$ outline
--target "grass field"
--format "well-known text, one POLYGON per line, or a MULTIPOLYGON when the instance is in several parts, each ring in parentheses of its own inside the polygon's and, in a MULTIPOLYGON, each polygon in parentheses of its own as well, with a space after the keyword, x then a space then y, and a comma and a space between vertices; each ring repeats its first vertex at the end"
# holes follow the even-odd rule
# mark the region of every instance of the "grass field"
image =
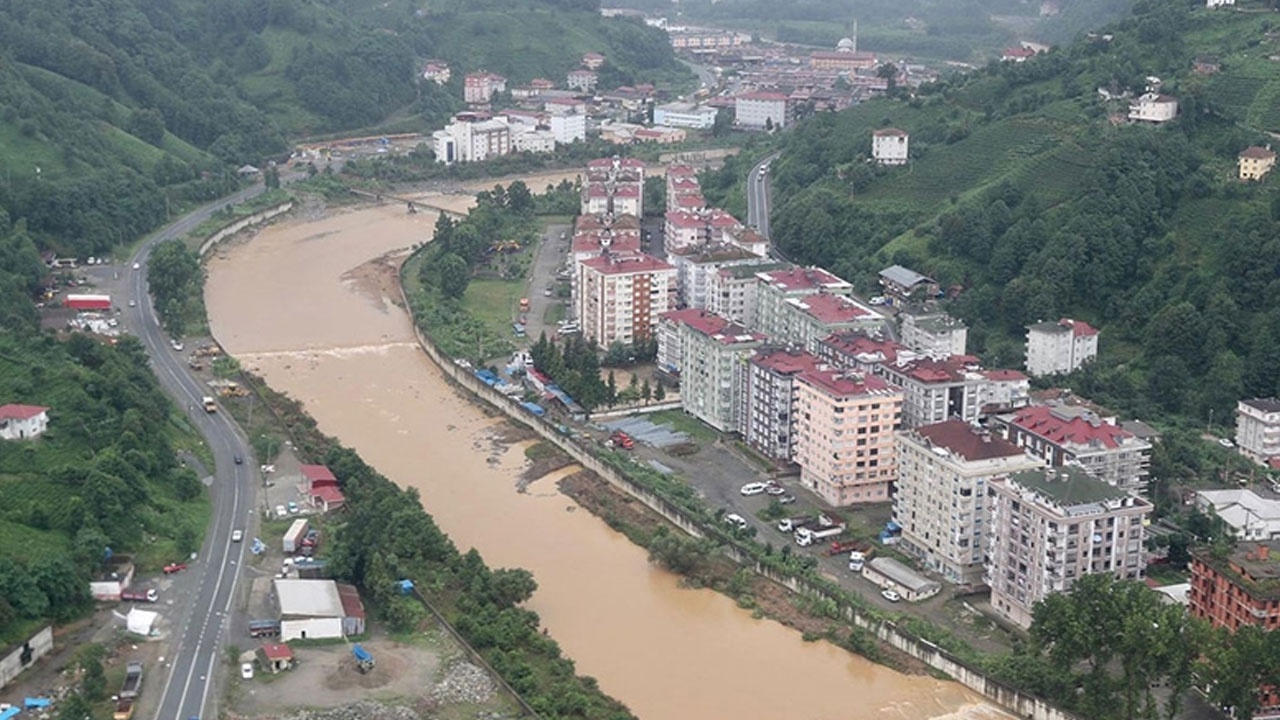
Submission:
POLYGON ((501 337, 511 336, 513 319, 519 314, 518 305, 527 284, 522 280, 505 280, 473 279, 468 286, 463 301, 463 309, 470 315, 480 321, 488 328, 501 337))

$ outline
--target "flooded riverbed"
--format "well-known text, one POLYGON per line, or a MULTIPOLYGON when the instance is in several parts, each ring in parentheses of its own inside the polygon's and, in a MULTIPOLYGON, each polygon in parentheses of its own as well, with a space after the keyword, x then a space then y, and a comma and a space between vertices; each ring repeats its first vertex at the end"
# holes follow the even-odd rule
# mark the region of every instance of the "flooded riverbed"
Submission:
POLYGON ((490 437, 494 421, 453 391, 415 343, 407 315, 386 296, 385 276, 370 260, 429 239, 435 214, 406 215, 402 207, 387 206, 286 222, 265 230, 252 240, 224 247, 210 261, 206 300, 214 334, 227 349, 276 388, 304 402, 322 431, 337 437, 398 484, 419 488, 425 507, 462 549, 475 546, 492 566, 525 567, 533 572, 540 587, 529 604, 577 667, 646 720, 693 718, 824 720, 882 717, 909 720, 944 717, 983 718, 1004 716, 958 684, 902 675, 824 643, 804 643, 797 633, 771 621, 757 619, 714 591, 681 589, 677 578, 650 565, 645 552, 557 491, 553 476, 533 483, 524 494, 515 489, 523 458, 518 448, 507 452, 490 437))

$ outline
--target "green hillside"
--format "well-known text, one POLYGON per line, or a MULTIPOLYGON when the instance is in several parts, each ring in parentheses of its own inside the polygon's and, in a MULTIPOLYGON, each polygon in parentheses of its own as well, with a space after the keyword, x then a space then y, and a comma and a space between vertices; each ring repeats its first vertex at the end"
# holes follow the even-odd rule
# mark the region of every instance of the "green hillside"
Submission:
MULTIPOLYGON (((1103 328, 1101 361, 1072 381, 1088 393, 1142 418, 1229 418, 1237 398, 1280 393, 1280 179, 1244 184, 1236 179, 1236 155, 1247 146, 1274 143, 1268 132, 1280 132, 1280 61, 1280 20, 1258 3, 1242 2, 1236 11, 1209 12, 1200 3, 1143 1, 1130 18, 1092 37, 1022 64, 992 64, 976 73, 832 115, 817 116, 781 138, 782 157, 772 165, 775 180, 774 239, 795 260, 826 265, 871 291, 879 269, 900 262, 961 291, 950 309, 971 324, 970 348, 994 364, 1019 366, 1025 324, 1064 315, 1084 319, 1103 328), (1131 126, 1122 121, 1128 100, 1105 101, 1096 89, 1141 94, 1149 76, 1161 78, 1161 91, 1180 99, 1179 119, 1162 127, 1131 126), (912 160, 907 167, 877 168, 868 164, 872 130, 888 126, 909 130, 912 160), (1195 57, 1216 56, 1221 71, 1203 76, 1192 72, 1195 57)), ((726 185, 722 178, 708 178, 712 189, 726 185)))

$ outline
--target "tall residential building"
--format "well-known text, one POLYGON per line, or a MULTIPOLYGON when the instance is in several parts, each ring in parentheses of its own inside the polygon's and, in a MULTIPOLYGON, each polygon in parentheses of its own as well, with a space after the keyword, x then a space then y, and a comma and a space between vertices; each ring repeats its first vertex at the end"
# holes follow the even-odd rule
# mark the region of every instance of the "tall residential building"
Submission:
POLYGON ((769 336, 777 343, 793 345, 814 352, 819 342, 836 332, 858 329, 878 329, 884 319, 847 296, 820 292, 815 294, 785 300, 781 306, 781 322, 769 336))
POLYGON ((773 128, 782 130, 789 122, 787 96, 780 93, 768 92, 753 92, 739 95, 735 99, 735 122, 741 127, 757 129, 773 128))
POLYGON ((608 253, 580 262, 580 288, 576 295, 578 304, 577 315, 584 337, 604 348, 615 342, 629 343, 653 337, 658 317, 670 310, 675 287, 675 269, 665 262, 644 254, 618 255, 608 253))
POLYGON ((991 589, 991 606, 1001 615, 1024 629, 1030 627, 1034 604, 1054 593, 1069 592, 1075 580, 1085 575, 1108 573, 1119 579, 1141 579, 1145 561, 1143 550, 1144 520, 1153 508, 1148 501, 1098 480, 1077 467, 1064 467, 1020 471, 989 481, 990 519, 985 580, 991 589))
POLYGON ((466 74, 464 78, 464 101, 469 104, 486 104, 491 102, 493 94, 506 91, 506 78, 495 74, 484 72, 466 74))
POLYGON ((759 284, 758 301, 757 329, 770 337, 778 337, 785 334, 790 318, 787 306, 787 300, 804 298, 822 292, 834 295, 848 296, 852 294, 852 285, 823 269, 814 267, 798 268, 760 272, 757 276, 759 284))
POLYGON ((1056 322, 1042 322, 1029 326, 1026 355, 1026 369, 1031 376, 1039 376, 1070 373, 1097 357, 1098 345, 1098 331, 1086 322, 1064 318, 1056 322))
POLYGON ((899 315, 901 322, 901 342, 909 348, 923 355, 936 359, 945 359, 954 355, 965 355, 967 340, 967 326, 959 319, 955 318, 940 310, 925 310, 917 308, 903 308, 899 315))
POLYGON ((902 165, 907 163, 908 159, 909 136, 907 132, 896 128, 884 128, 873 131, 872 155, 875 162, 880 165, 902 165))
POLYGON ((745 265, 758 266, 766 260, 744 249, 724 243, 707 243, 668 252, 668 261, 677 268, 678 307, 707 309, 710 278, 723 268, 745 265))
MULTIPOLYGON (((1193 616, 1208 620, 1213 627, 1234 631, 1244 626, 1255 626, 1270 632, 1280 629, 1280 542, 1240 543, 1227 556, 1219 556, 1209 549, 1193 550, 1190 571, 1189 611, 1193 616)), ((1280 691, 1273 687, 1260 688, 1259 706, 1253 718, 1280 717, 1280 691)))
POLYGON ((822 361, 835 367, 858 370, 864 372, 874 372, 879 365, 912 361, 919 356, 904 346, 892 340, 886 340, 880 332, 869 332, 865 330, 849 330, 834 333, 816 344, 815 353, 822 361))
POLYGON ((589 93, 593 91, 598 83, 599 77, 596 73, 585 69, 570 70, 566 77, 566 84, 568 88, 578 90, 589 93))
MULTIPOLYGON (((718 241, 726 230, 742 227, 740 221, 730 214, 718 208, 705 208, 700 210, 691 210, 679 209, 666 212, 664 218, 664 247, 669 252, 680 251, 713 241, 718 241)), ((691 195, 684 195, 685 199, 696 197, 691 195)))
POLYGON ((802 373, 819 369, 821 364, 817 357, 799 349, 770 347, 759 350, 749 359, 738 430, 748 445, 767 457, 784 462, 792 461, 795 441, 795 417, 797 398, 797 377, 802 373))
POLYGON ((666 313, 661 316, 661 330, 658 336, 660 358, 667 361, 663 369, 670 372, 670 361, 678 357, 676 365, 680 383, 680 396, 682 409, 722 432, 735 432, 739 424, 741 386, 745 381, 746 359, 765 342, 764 336, 750 331, 725 319, 697 309, 686 309, 666 313), (671 347, 678 342, 678 352, 671 347))
POLYGON ((582 186, 580 214, 630 214, 638 218, 643 216, 644 161, 633 158, 621 158, 616 156, 589 161, 582 186))
POLYGON ((563 114, 561 115, 550 115, 549 120, 549 126, 558 144, 569 144, 586 139, 586 114, 563 114))
POLYGON ((1124 429, 1112 418, 1105 418, 1083 407, 1062 405, 1053 406, 1037 405, 1026 407, 1009 414, 996 416, 992 423, 993 429, 1011 442, 1033 455, 1043 458, 1052 466, 1077 465, 1099 480, 1125 491, 1140 492, 1145 487, 1152 445, 1124 429))
POLYGON ((795 460, 801 467, 801 482, 828 503, 837 506, 888 501, 890 486, 896 478, 896 455, 893 435, 900 422, 903 394, 879 377, 843 370, 819 370, 800 373, 797 387, 795 460))
POLYGON ((897 362, 880 364, 874 367, 872 371, 903 389, 905 398, 902 423, 907 427, 919 427, 953 419, 974 423, 981 417, 985 379, 976 359, 970 356, 954 356, 945 360, 918 357, 911 359, 900 356, 897 362))
POLYGON ((1257 398, 1238 401, 1236 413, 1236 428, 1235 441, 1241 453, 1257 462, 1265 464, 1280 456, 1280 401, 1275 398, 1257 398))
POLYGON ((900 431, 897 436, 898 478, 895 486, 893 519, 902 529, 902 545, 906 551, 921 559, 924 565, 953 583, 978 585, 982 580, 990 516, 987 485, 993 477, 1043 467, 1043 461, 1030 456, 1009 442, 960 420, 951 421, 900 431))
POLYGON ((436 161, 448 164, 456 162, 480 162, 512 152, 511 129, 505 122, 489 119, 480 119, 484 114, 461 114, 445 128, 432 134, 433 145, 436 161))
POLYGON ((758 287, 757 273, 770 272, 787 269, 791 265, 784 263, 768 262, 761 265, 741 265, 725 267, 708 278, 707 293, 707 310, 750 328, 758 327, 758 287))

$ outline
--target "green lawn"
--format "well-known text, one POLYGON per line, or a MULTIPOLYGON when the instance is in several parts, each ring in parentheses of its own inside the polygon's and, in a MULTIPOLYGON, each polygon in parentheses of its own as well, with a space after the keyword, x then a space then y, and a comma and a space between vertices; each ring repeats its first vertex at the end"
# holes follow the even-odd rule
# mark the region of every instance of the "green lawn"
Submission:
POLYGON ((525 281, 505 280, 473 279, 468 286, 463 301, 463 307, 466 313, 483 323, 489 329, 501 337, 509 337, 512 333, 511 325, 519 314, 519 299, 525 295, 525 281))

